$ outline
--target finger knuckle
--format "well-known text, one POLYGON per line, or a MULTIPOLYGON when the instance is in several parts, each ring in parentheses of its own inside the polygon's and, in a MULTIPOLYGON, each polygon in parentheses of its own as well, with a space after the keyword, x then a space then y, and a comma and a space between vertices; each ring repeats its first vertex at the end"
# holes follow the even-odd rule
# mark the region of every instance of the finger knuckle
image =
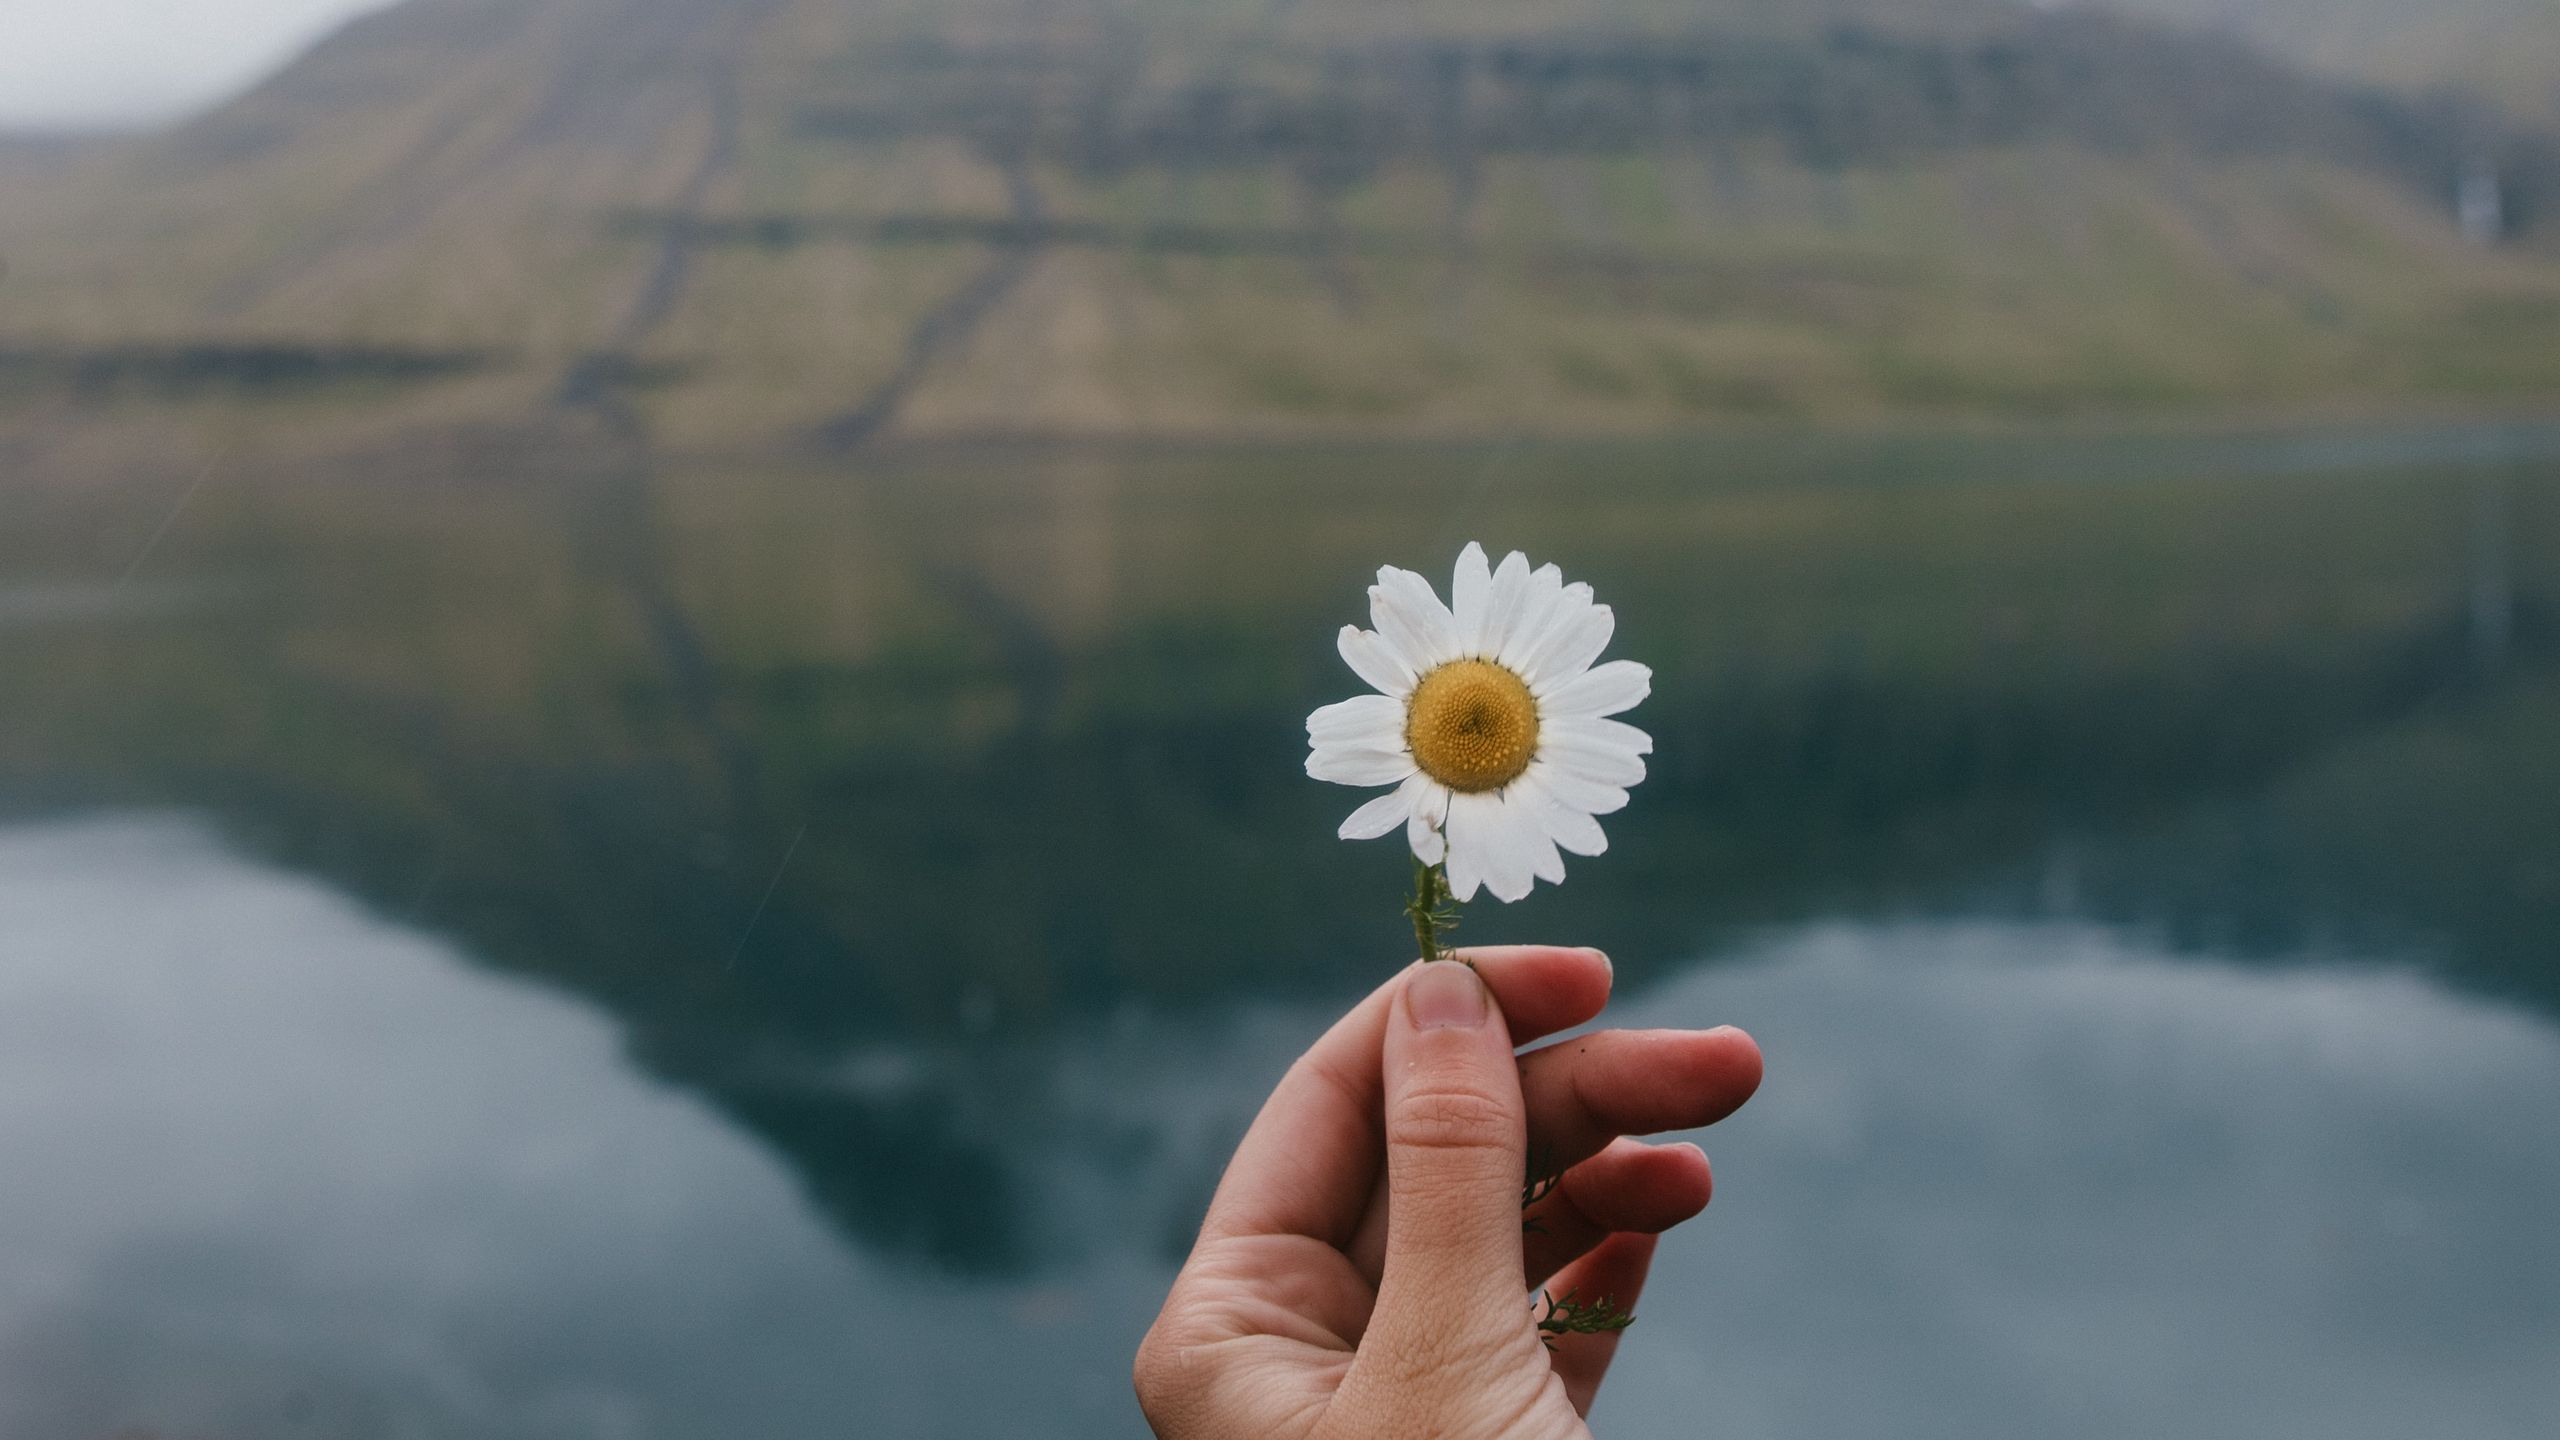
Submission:
POLYGON ((1450 1083, 1416 1089, 1399 1097, 1387 1119, 1390 1144, 1425 1150, 1473 1150, 1508 1147, 1515 1143, 1519 1121, 1510 1105, 1482 1090, 1450 1083))

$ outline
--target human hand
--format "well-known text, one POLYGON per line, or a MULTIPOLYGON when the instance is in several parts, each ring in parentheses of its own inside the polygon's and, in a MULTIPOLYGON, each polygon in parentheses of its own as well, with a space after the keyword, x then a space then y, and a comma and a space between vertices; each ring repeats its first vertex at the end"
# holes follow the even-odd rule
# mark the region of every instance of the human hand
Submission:
POLYGON ((1139 1401, 1160 1440, 1548 1440, 1589 1435, 1583 1420, 1619 1342, 1616 1334, 1567 1334, 1545 1348, 1530 1299, 1537 1289, 1634 1306, 1659 1233, 1703 1210, 1712 1187, 1707 1158, 1692 1145, 1652 1146, 1625 1137, 1710 1124, 1741 1106, 1761 1079, 1759 1049, 1742 1031, 1601 1031, 1515 1057, 1513 1046, 1595 1018, 1609 997, 1610 967, 1596 951, 1515 946, 1464 952, 1473 967, 1446 962, 1410 967, 1338 1022, 1282 1079, 1232 1158, 1192 1252, 1136 1359, 1139 1401), (1532 1158, 1562 1182, 1524 1214, 1520 1201, 1532 1158))

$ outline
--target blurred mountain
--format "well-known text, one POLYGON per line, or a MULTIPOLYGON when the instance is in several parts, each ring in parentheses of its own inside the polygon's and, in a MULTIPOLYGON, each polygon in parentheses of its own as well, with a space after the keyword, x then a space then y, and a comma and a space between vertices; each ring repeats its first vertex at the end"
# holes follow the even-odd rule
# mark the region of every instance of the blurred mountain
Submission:
POLYGON ((1176 434, 1656 427, 1713 418, 2541 405, 2560 392, 2560 148, 2488 103, 2403 95, 2287 67, 2227 38, 2084 11, 1945 0, 414 0, 352 24, 254 93, 177 130, 70 164, 0 168, 0 406, 273 402, 302 430, 588 411, 688 444, 1023 431, 1176 434), (2453 200, 2466 175, 2494 190, 2494 216, 2464 237, 2453 200))
POLYGON ((2121 12, 2244 34, 2274 53, 2331 73, 2367 78, 2412 88, 2452 85, 2475 90, 2541 122, 2560 121, 2560 0, 2432 0, 2420 5, 2398 0, 2100 0, 2121 12))

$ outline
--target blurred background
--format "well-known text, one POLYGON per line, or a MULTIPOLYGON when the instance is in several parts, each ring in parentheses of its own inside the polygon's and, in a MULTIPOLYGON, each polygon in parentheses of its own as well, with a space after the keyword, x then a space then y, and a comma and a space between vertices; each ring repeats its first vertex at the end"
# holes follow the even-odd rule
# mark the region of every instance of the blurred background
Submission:
POLYGON ((1623 1023, 1748 1026, 1771 1058, 1764 1096, 1709 1135, 1721 1196, 1665 1256, 1597 1420, 1608 1436, 2548 1437, 2560 1421, 2560 388, 2560 3, 2540 0, 355 0, 0 0, 0 1433, 42 1437, 1138 1437, 1125 1369, 1232 1141, 1289 1058, 1406 955, 1401 854, 1331 838, 1358 795, 1302 776, 1304 714, 1356 688, 1331 646, 1381 562, 1444 574, 1467 539, 1557 562, 1617 606, 1620 653, 1655 667, 1653 777, 1566 887, 1470 911, 1462 938, 1596 942, 1616 957, 1623 1023))

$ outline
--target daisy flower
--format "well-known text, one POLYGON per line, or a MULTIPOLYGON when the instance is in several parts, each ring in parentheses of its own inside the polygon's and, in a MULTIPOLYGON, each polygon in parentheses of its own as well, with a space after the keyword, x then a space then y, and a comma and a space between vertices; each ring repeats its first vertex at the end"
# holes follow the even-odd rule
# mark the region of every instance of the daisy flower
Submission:
POLYGON ((1651 671, 1628 659, 1594 665, 1615 629, 1611 607, 1595 603, 1588 584, 1567 584, 1554 564, 1534 569, 1519 551, 1492 568, 1481 546, 1470 542, 1458 559, 1448 605, 1419 574, 1386 566, 1369 592, 1373 631, 1346 625, 1337 646, 1352 670, 1378 692, 1320 708, 1307 720, 1310 776, 1343 785, 1396 787, 1356 810, 1339 829, 1344 839, 1371 839, 1402 827, 1421 865, 1444 866, 1449 896, 1470 901, 1481 886, 1506 903, 1526 897, 1537 879, 1560 884, 1566 874, 1560 850, 1587 857, 1603 854, 1607 840, 1596 818, 1623 809, 1653 747, 1646 732, 1607 717, 1634 707, 1650 693, 1651 671))

